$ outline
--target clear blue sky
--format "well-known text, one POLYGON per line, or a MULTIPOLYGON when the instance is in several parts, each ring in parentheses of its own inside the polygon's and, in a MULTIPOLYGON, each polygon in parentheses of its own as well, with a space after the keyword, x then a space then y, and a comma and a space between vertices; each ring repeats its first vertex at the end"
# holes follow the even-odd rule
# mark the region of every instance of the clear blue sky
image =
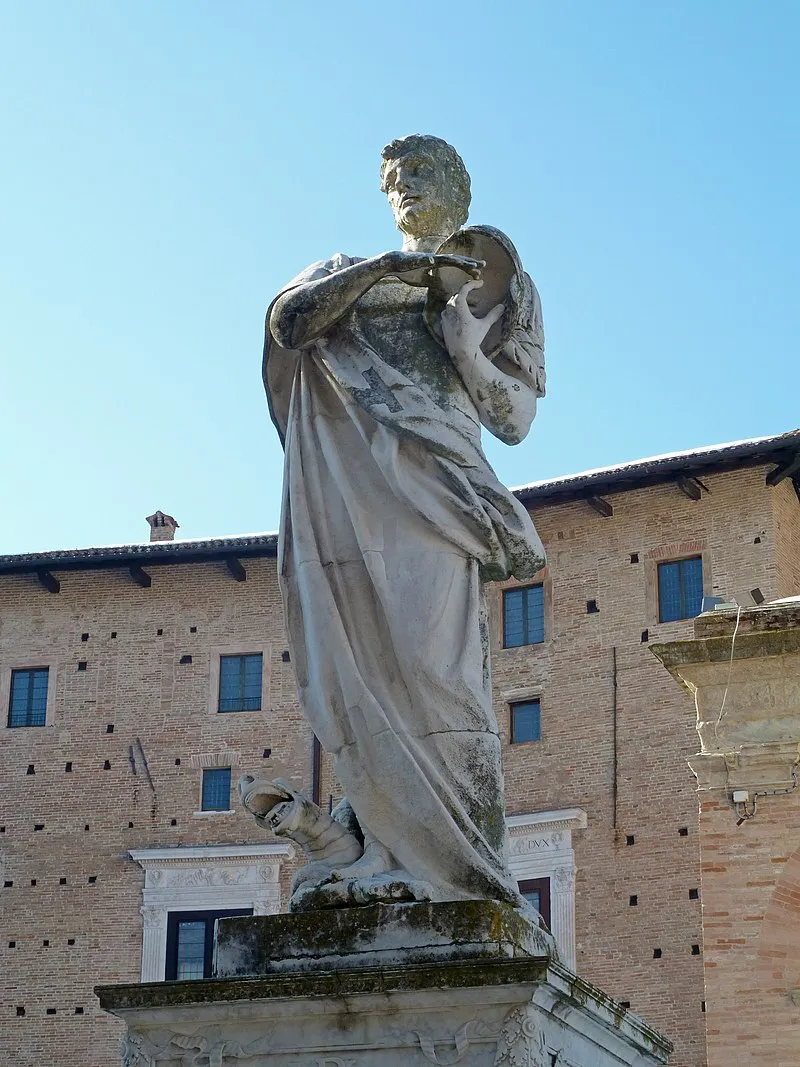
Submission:
POLYGON ((501 477, 511 485, 677 449, 785 431, 800 425, 798 354, 800 3, 727 0, 536 2, 251 2, 0 0, 0 193, 0 383, 0 553, 147 539, 146 515, 158 507, 176 516, 186 537, 276 529, 282 457, 259 383, 263 314, 271 295, 300 268, 335 251, 367 256, 397 245, 398 236, 378 184, 379 149, 398 134, 430 131, 455 143, 473 175, 472 221, 497 225, 512 237, 543 298, 550 389, 527 441, 513 450, 488 439, 486 448, 501 477))

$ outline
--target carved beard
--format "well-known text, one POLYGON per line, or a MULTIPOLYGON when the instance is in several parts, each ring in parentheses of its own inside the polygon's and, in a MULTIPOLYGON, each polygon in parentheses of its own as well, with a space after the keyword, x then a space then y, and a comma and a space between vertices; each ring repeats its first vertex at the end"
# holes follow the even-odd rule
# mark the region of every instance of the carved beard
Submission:
POLYGON ((397 212, 395 216, 398 229, 410 237, 419 238, 435 236, 449 236, 458 228, 452 220, 457 213, 449 201, 440 198, 430 199, 414 205, 415 210, 408 215, 401 211, 397 212))

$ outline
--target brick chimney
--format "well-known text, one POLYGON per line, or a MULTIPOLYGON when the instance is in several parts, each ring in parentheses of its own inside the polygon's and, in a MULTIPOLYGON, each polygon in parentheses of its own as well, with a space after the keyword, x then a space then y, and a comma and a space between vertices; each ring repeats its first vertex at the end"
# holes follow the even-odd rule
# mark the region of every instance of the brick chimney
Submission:
POLYGON ((176 528, 180 527, 175 518, 159 510, 146 518, 150 526, 150 542, 163 541, 170 541, 174 540, 176 528))

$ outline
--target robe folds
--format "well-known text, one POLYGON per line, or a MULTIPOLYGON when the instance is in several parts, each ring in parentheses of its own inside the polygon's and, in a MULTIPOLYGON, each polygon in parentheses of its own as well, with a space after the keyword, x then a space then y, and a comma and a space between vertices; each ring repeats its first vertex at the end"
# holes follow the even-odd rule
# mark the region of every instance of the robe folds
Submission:
MULTIPOLYGON (((484 580, 531 577, 544 564, 544 552, 527 511, 496 477, 482 451, 477 411, 446 351, 430 336, 421 317, 426 291, 388 279, 372 287, 331 330, 299 351, 283 349, 271 335, 268 312, 263 373, 272 415, 284 443, 285 463, 278 564, 301 708, 326 752, 367 838, 382 843, 412 877, 430 884, 433 900, 488 898, 520 901, 508 869, 500 739, 491 700, 484 580)), ((340 255, 308 269, 281 292, 347 267, 354 260, 340 255)), ((539 395, 544 391, 533 367, 529 383, 517 366, 517 378, 539 395)))

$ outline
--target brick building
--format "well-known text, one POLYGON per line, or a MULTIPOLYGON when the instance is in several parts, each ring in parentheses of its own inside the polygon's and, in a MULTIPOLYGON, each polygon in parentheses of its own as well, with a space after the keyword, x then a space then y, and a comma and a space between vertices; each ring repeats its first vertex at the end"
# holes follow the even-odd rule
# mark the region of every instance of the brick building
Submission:
POLYGON ((800 794, 800 595, 770 604, 705 613, 694 621, 694 637, 650 646, 656 655, 695 700, 702 749, 690 759, 697 781, 700 816, 699 835, 702 875, 704 954, 708 1067, 762 1067, 794 1067, 800 1060, 800 794))
MULTIPOLYGON (((312 790, 324 804, 338 789, 298 710, 283 625, 273 535, 171 542, 175 521, 160 512, 150 518, 153 538, 148 544, 0 557, 0 694, 5 724, 0 769, 0 854, 3 909, 0 1062, 22 1067, 116 1065, 117 1024, 95 1007, 94 984, 201 974, 207 963, 212 916, 224 911, 280 911, 295 862, 285 844, 265 837, 234 805, 236 776, 243 770, 287 778, 312 790)), ((675 455, 527 486, 516 492, 532 512, 548 553, 548 565, 532 584, 492 587, 493 683, 504 748, 512 867, 523 888, 547 915, 567 963, 674 1039, 676 1067, 705 1067, 706 1053, 697 794, 686 760, 697 750, 694 706, 650 653, 648 644, 689 637, 703 595, 770 600, 800 592, 800 503, 795 479, 800 430, 786 435, 675 455)))

